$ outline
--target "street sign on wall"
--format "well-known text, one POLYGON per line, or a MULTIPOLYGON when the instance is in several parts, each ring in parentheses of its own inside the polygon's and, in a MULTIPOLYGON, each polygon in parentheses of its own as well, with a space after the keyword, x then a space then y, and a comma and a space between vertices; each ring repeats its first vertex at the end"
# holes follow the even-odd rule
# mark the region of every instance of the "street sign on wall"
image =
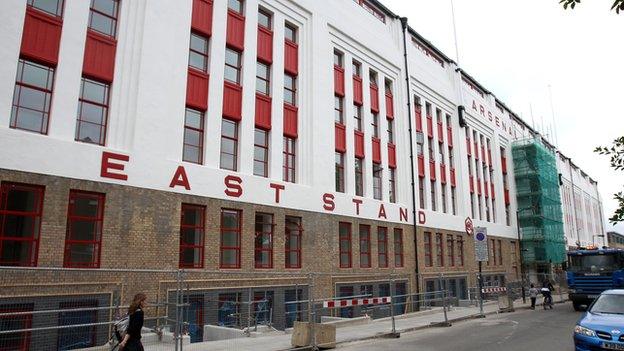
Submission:
POLYGON ((472 221, 470 217, 467 217, 465 220, 465 230, 467 234, 468 235, 472 236, 474 233, 473 221, 472 221))
POLYGON ((487 228, 483 227, 476 227, 474 231, 475 233, 474 237, 475 247, 475 257, 477 262, 487 262, 489 256, 488 247, 487 232, 487 228))

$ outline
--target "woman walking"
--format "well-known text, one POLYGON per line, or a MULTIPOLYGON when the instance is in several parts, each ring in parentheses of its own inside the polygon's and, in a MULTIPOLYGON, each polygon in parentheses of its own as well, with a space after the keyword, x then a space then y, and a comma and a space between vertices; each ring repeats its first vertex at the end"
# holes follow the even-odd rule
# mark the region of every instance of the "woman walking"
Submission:
POLYGON ((127 351, 145 351, 141 342, 141 331, 144 321, 144 313, 142 309, 146 307, 146 295, 143 293, 139 293, 134 296, 133 301, 129 307, 128 311, 129 319, 129 323, 124 338, 120 344, 120 350, 127 351))
POLYGON ((534 283, 530 285, 529 294, 531 302, 531 309, 535 310, 536 301, 539 291, 536 287, 535 289, 534 283))

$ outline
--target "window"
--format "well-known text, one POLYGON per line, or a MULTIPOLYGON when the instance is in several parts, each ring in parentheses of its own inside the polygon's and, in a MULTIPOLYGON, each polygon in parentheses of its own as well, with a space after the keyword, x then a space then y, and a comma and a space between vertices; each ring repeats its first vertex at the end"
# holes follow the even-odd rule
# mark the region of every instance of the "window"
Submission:
POLYGON ((360 131, 362 131, 362 117, 361 106, 355 104, 353 105, 354 117, 355 125, 354 126, 355 130, 360 131))
POLYGON ((359 235, 360 257, 360 268, 371 268, 371 256, 370 233, 370 225, 359 225, 359 235))
POLYGON ((417 151, 417 155, 419 156, 423 156, 424 154, 424 136, 422 132, 418 132, 416 133, 417 151))
POLYGON ((56 17, 61 17, 63 12, 63 0, 28 0, 27 4, 32 7, 56 17))
POLYGON ((82 77, 76 128, 75 140, 90 143, 101 145, 105 144, 108 111, 109 107, 109 85, 82 77))
POLYGON ((0 345, 3 350, 30 350, 30 331, 18 331, 32 328, 32 320, 33 314, 23 313, 33 311, 33 304, 19 303, 21 304, 0 305, 0 314, 5 314, 0 317, 0 326, 2 331, 9 331, 16 330, 16 332, 0 334, 0 345), (17 313, 12 315, 7 313, 17 313))
POLYGON ((374 199, 381 200, 382 200, 382 168, 377 164, 373 164, 373 191, 374 199))
POLYGON ((12 183, 2 183, 0 187, 0 265, 7 266, 36 266, 43 204, 44 187, 12 183))
POLYGON ((48 123, 52 96, 55 69, 21 59, 18 62, 18 66, 12 106, 10 127, 39 133, 43 134, 47 134, 48 123))
POLYGON ((377 72, 373 71, 374 70, 369 70, 369 80, 371 85, 376 86, 377 86, 377 72))
POLYGON ((335 181, 336 191, 345 193, 344 165, 344 154, 340 153, 341 152, 336 152, 335 155, 335 181))
POLYGON ((436 196, 435 181, 431 181, 430 185, 431 197, 431 209, 432 211, 436 211, 437 210, 436 201, 436 196))
POLYGON ((464 241, 462 236, 458 236, 456 241, 457 247, 458 258, 457 263, 459 266, 464 266, 464 241))
POLYGON ((240 321, 241 312, 240 305, 241 307, 242 294, 239 292, 234 292, 230 293, 222 293, 218 294, 218 326, 233 327, 237 328, 241 326, 241 319, 240 321))
POLYGON ((453 236, 451 235, 447 235, 447 262, 448 262, 450 266, 455 266, 455 256, 454 243, 453 236))
POLYGON ((284 73, 284 102, 289 104, 293 106, 297 106, 296 97, 297 90, 296 81, 297 80, 296 76, 292 75, 288 73, 284 73))
POLYGON ((302 302, 298 302, 303 298, 303 289, 289 289, 285 291, 285 301, 284 308, 286 316, 285 319, 285 325, 287 329, 293 327, 295 321, 303 321, 303 316, 304 306, 302 302))
POLYGON ((398 228, 394 228, 394 253, 395 267, 403 267, 403 233, 402 229, 398 228))
POLYGON ((259 61, 257 62, 256 81, 256 91, 266 96, 270 96, 270 66, 259 61))
POLYGON ((449 166, 450 169, 454 169, 454 161, 453 148, 449 146, 448 148, 449 166))
POLYGON ((343 103, 343 98, 338 96, 334 96, 334 108, 335 122, 340 124, 344 124, 343 111, 344 110, 343 103))
POLYGON ((442 234, 438 233, 436 233, 436 265, 440 267, 444 266, 444 256, 443 239, 442 234))
POLYGON ((388 94, 392 94, 392 81, 388 79, 385 79, 384 81, 385 93, 388 94))
POLYGON ((283 161, 283 180, 287 182, 295 182, 296 180, 295 164, 296 160, 296 139, 284 136, 283 161))
POLYGON ((371 124, 373 128, 373 137, 375 138, 379 138, 379 117, 377 113, 372 113, 372 120, 371 124))
POLYGON ((498 265, 502 265, 503 264, 502 247, 502 241, 500 240, 498 240, 497 253, 498 261, 498 265))
POLYGON ((79 327, 62 328, 58 330, 57 343, 58 350, 70 350, 77 347, 84 348, 96 346, 97 332, 97 324, 98 305, 97 300, 90 300, 86 301, 79 301, 63 302, 58 305, 61 310, 75 310, 73 311, 63 311, 58 313, 58 326, 81 325, 86 325, 79 327))
POLYGON ((301 248, 302 232, 301 217, 285 216, 285 233, 286 237, 285 242, 285 268, 301 268, 301 248))
POLYGON ((446 194, 446 184, 441 184, 441 191, 442 209, 443 213, 447 213, 447 209, 446 194))
POLYGON ((241 15, 243 15, 243 0, 228 0, 228 9, 237 13, 241 15))
POLYGON ((340 268, 351 268, 352 265, 351 260, 351 223, 339 222, 339 250, 340 268))
POLYGON ((357 196, 364 196, 364 189, 363 160, 356 157, 355 162, 355 191, 357 196))
POLYGON ((272 28, 272 14, 267 11, 263 9, 259 9, 258 14, 258 22, 259 26, 263 27, 269 30, 273 29, 272 28))
POLYGON ((241 53, 230 48, 226 48, 225 57, 225 66, 224 79, 240 86, 240 80, 242 65, 241 58, 242 54, 241 53))
POLYGON ((428 157, 430 162, 435 162, 435 156, 433 143, 433 139, 430 138, 428 144, 428 157))
POLYGON ((285 23, 285 40, 289 41, 293 43, 297 43, 297 28, 293 25, 289 23, 285 23))
POLYGON ((353 75, 359 77, 361 77, 361 63, 360 63, 357 61, 353 60, 352 63, 353 75))
POLYGON ((387 128, 388 142, 390 143, 394 143, 394 133, 393 129, 394 121, 389 119, 387 121, 387 128))
POLYGON ((180 240, 179 268, 204 268, 204 249, 205 227, 205 215, 206 207, 198 205, 182 204, 181 209, 180 240))
POLYGON ((221 226, 220 231, 221 235, 220 242, 220 268, 240 268, 241 252, 241 211, 237 210, 223 209, 221 211, 221 226))
POLYGON ((452 214, 455 215, 457 214, 456 203, 456 191, 455 187, 451 187, 451 200, 452 214))
POLYGON ((116 38, 117 17, 118 19, 119 0, 91 0, 89 20, 88 28, 112 38, 116 38))
POLYGON ((273 268, 273 230, 274 226, 272 214, 260 213, 256 213, 255 218, 255 244, 254 248, 255 256, 254 254, 255 268, 273 268))
POLYGON ((424 235, 425 260, 425 265, 428 267, 432 267, 433 265, 432 250, 432 234, 429 232, 425 232, 424 235))
POLYGON ((69 197, 69 204, 66 234, 64 261, 64 267, 93 268, 98 268, 100 264, 100 259, 103 217, 104 213, 104 194, 86 192, 71 190, 69 197))
POLYGON ((333 55, 333 59, 334 65, 339 67, 343 67, 343 54, 340 52, 336 50, 334 50, 333 55))
POLYGON ((426 208, 425 207, 425 190, 424 179, 420 177, 419 177, 418 183, 419 181, 419 207, 422 209, 426 208))
POLYGON ((439 163, 443 165, 445 164, 445 160, 444 151, 445 149, 443 143, 439 143, 438 151, 439 163))
POLYGON ((269 141, 269 132, 255 127, 254 138, 254 175, 265 177, 268 177, 269 141))
POLYGON ((204 112, 196 110, 190 108, 186 108, 185 113, 184 135, 183 148, 183 160, 189 162, 200 164, 203 164, 203 150, 204 128, 204 112))
POLYGON ((491 265, 496 265, 497 261, 497 258, 496 253, 497 255, 496 246, 496 242, 494 239, 490 239, 489 252, 489 256, 488 265, 493 264, 491 265))
POLYGON ((237 171, 237 158, 238 136, 238 123, 226 119, 222 119, 221 134, 220 168, 233 171, 237 171))
POLYGON ((378 227, 378 236, 377 240, 378 246, 378 260, 379 268, 388 268, 388 246, 387 227, 378 227))
POLYGON ((390 167, 389 174, 389 200, 392 204, 396 202, 396 186, 395 173, 395 169, 391 168, 390 167))

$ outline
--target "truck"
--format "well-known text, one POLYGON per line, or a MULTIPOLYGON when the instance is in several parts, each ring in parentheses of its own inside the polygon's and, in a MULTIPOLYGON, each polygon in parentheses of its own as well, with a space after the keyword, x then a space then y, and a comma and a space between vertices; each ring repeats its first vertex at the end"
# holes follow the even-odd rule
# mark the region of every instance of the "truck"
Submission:
POLYGON ((572 302, 575 310, 579 311, 582 305, 589 306, 593 300, 597 298, 602 292, 609 289, 624 288, 624 250, 620 249, 606 248, 587 248, 570 251, 567 252, 568 260, 566 275, 569 292, 569 298, 572 302))

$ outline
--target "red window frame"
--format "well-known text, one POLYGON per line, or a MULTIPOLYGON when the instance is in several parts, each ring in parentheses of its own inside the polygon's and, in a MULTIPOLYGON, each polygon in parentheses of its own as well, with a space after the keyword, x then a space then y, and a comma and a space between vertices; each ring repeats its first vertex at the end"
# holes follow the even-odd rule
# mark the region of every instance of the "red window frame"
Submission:
POLYGON ((433 267, 432 245, 432 233, 428 232, 425 232, 424 235, 425 258, 425 266, 428 267, 433 267))
POLYGON ((340 268, 352 268, 352 253, 351 230, 351 223, 343 222, 339 222, 339 258, 340 268), (345 259, 343 261, 343 254, 345 259), (342 232, 344 228, 344 233, 342 232))
POLYGON ((463 267, 464 265, 464 241, 462 236, 458 236, 457 239, 456 244, 457 242, 458 260, 458 265, 463 267))
POLYGON ((221 138, 222 145, 224 141, 232 141, 234 145, 233 148, 233 153, 225 152, 221 145, 220 152, 220 168, 229 170, 233 171, 237 171, 238 147, 238 123, 224 118, 222 119, 221 138), (234 135, 226 135, 223 133, 224 129, 223 126, 228 123, 234 125, 234 135), (228 168, 223 165, 223 157, 228 157, 232 158, 233 162, 233 168, 228 168))
POLYGON ((38 133, 46 135, 48 130, 49 121, 50 117, 51 103, 53 93, 55 77, 55 68, 23 59, 19 59, 14 91, 11 115, 10 127, 16 129, 24 130, 38 133), (47 77, 45 87, 34 85, 24 82, 24 69, 26 65, 33 66, 47 71, 47 77), (35 90, 44 94, 44 105, 41 110, 31 108, 20 105, 22 99, 21 94, 23 89, 35 90), (38 129, 32 129, 19 126, 20 109, 35 111, 41 114, 41 124, 38 129))
POLYGON ((207 73, 208 72, 209 52, 209 38, 203 35, 193 31, 191 33, 191 38, 190 43, 192 44, 193 40, 193 36, 197 37, 205 42, 204 46, 202 51, 196 49, 191 45, 189 45, 189 58, 188 67, 202 72, 207 73), (197 55, 202 57, 203 67, 198 67, 191 64, 191 55, 197 55))
POLYGON ((362 159, 356 158, 355 161, 355 165, 354 169, 355 173, 355 187, 356 195, 359 196, 364 196, 364 179, 363 170, 364 166, 363 161, 362 159))
POLYGON ((221 208, 220 225, 220 268, 238 269, 241 268, 241 222, 242 212, 241 210, 233 209, 221 208), (233 246, 224 246, 224 236, 225 232, 233 232, 237 235, 236 239, 237 243, 233 246), (236 214, 236 227, 230 228, 224 227, 224 214, 236 214), (224 253, 227 251, 234 251, 235 255, 235 262, 232 264, 228 264, 224 263, 224 253))
POLYGON ((300 269, 302 266, 302 242, 301 244, 303 230, 301 217, 285 216, 285 267, 292 269, 300 269), (292 254, 296 255, 294 262, 290 259, 292 254), (296 238, 296 245, 292 244, 294 238, 296 238), (290 227, 295 226, 295 231, 290 227))
POLYGON ((296 179, 296 139, 290 137, 284 136, 283 149, 283 181, 290 182, 294 183, 296 179))
POLYGON ((184 133, 183 142, 183 161, 199 164, 203 164, 203 152, 204 130, 205 112, 187 107, 185 111, 184 133), (187 150, 191 150, 193 149, 197 149, 197 158, 193 159, 187 154, 187 150), (199 123, 192 123, 189 117, 189 113, 199 116, 199 123), (197 134, 197 145, 191 142, 191 134, 197 134))
POLYGON ((388 268, 388 232, 387 227, 378 227, 378 234, 377 238, 378 250, 378 262, 379 268, 388 268))
POLYGON ((69 195, 65 246, 64 255, 64 267, 73 268, 99 268, 100 264, 102 232, 104 214, 105 198, 105 194, 75 190, 71 190, 69 195), (92 240, 83 240, 77 239, 72 236, 72 229, 75 222, 90 222, 94 223, 94 231, 92 240), (91 261, 82 263, 73 261, 71 255, 71 248, 76 245, 93 245, 93 257, 91 261), (97 207, 95 216, 83 216, 75 214, 75 202, 80 198, 83 200, 93 200, 97 201, 97 207))
POLYGON ((371 229, 370 225, 365 225, 359 224, 359 239, 360 261, 360 268, 371 268, 372 265, 371 260, 371 244, 370 235, 371 229), (362 263, 367 259, 368 263, 362 263))
POLYGON ((269 150, 269 132, 265 130, 259 128, 255 128, 254 135, 254 175, 264 177, 268 177, 269 150), (262 165, 263 172, 260 174, 256 172, 256 165, 262 165), (256 150, 262 153, 264 159, 259 159, 256 157, 257 153, 256 150), (261 137, 258 135, 262 135, 261 137))
POLYGON ((181 209, 180 234, 179 263, 179 268, 204 268, 204 253, 205 231, 205 218, 206 206, 189 204, 182 204, 181 209), (187 250, 199 250, 199 255, 198 262, 195 261, 189 264, 190 263, 183 262, 183 253, 187 250), (199 213, 199 224, 189 224, 185 222, 185 217, 186 213, 194 210, 196 217, 199 213), (194 230, 194 236, 199 234, 200 238, 190 243, 185 241, 184 230, 194 230))
POLYGON ((101 34, 112 38, 116 38, 117 31, 117 27, 119 12, 119 0, 108 0, 114 3, 113 15, 102 12, 98 10, 93 7, 94 1, 91 1, 90 9, 88 26, 89 30, 91 30, 101 34), (94 13, 101 16, 108 18, 112 22, 111 27, 111 32, 107 33, 108 32, 103 32, 92 27, 93 17, 94 13))
POLYGON ((275 227, 273 214, 257 212, 255 216, 255 226, 254 249, 254 262, 255 268, 268 269, 273 268, 273 237, 274 227, 275 227), (263 254, 267 255, 268 259, 266 262, 262 260, 263 254), (268 238, 268 244, 266 244, 264 240, 268 238), (266 222, 267 218, 270 222, 266 222), (269 231, 265 230, 269 227, 269 231))
POLYGON ((28 0, 27 5, 31 8, 37 9, 37 10, 58 18, 62 18, 63 16, 64 4, 64 0, 56 0, 57 2, 56 11, 53 13, 46 10, 42 8, 36 6, 36 1, 38 0, 28 0))
POLYGON ((7 266, 28 266, 33 267, 37 265, 39 240, 41 228, 44 194, 45 187, 33 185, 26 184, 4 182, 0 184, 0 217, 3 221, 0 221, 0 265, 7 266), (32 228, 32 236, 28 237, 18 236, 8 236, 6 225, 6 220, 8 216, 31 218, 31 220, 34 224, 32 228), (25 191, 33 193, 35 197, 35 203, 33 207, 33 211, 17 211, 9 209, 8 199, 10 191, 25 191), (30 247, 29 252, 29 256, 18 261, 8 261, 2 257, 3 247, 7 242, 28 242, 30 247))
POLYGON ((395 173, 395 169, 390 167, 389 172, 389 199, 390 203, 396 203, 396 186, 395 173))
POLYGON ((404 265, 404 261, 403 238, 403 230, 399 228, 394 228, 394 251, 395 267, 403 267, 404 265))
POLYGON ((339 152, 335 152, 335 179, 336 191, 344 193, 345 191, 345 185, 344 162, 344 154, 339 152))
POLYGON ((453 235, 448 234, 446 240, 447 248, 446 246, 447 254, 447 260, 450 266, 455 266, 455 257, 454 242, 453 235))
POLYGON ((232 80, 227 77, 227 74, 224 74, 224 79, 237 85, 241 85, 240 84, 242 65, 242 53, 236 50, 226 46, 226 50, 225 71, 228 67, 236 72, 236 80, 232 80), (227 60, 228 55, 228 51, 236 55, 236 63, 229 63, 227 60))
POLYGON ((77 141, 104 146, 106 141, 107 124, 109 107, 110 93, 110 84, 83 77, 81 81, 77 121, 76 124, 76 129, 75 140, 77 141), (102 101, 95 101, 84 98, 85 84, 99 85, 104 88, 104 96, 102 97, 102 101), (102 109, 103 113, 101 117, 100 123, 83 119, 83 107, 85 104, 92 105, 102 109), (89 125, 92 126, 97 126, 99 129, 99 140, 88 140, 84 138, 81 138, 81 129, 89 125))
POLYGON ((436 266, 441 267, 445 266, 444 265, 444 252, 443 239, 443 235, 440 233, 436 233, 436 238, 435 236, 436 242, 436 266))
MULTIPOLYGON (((26 304, 16 304, 0 305, 0 314, 4 314, 0 318, 0 323, 4 324, 2 320, 14 321, 19 318, 19 322, 23 324, 14 330, 23 330, 32 328, 32 322, 33 314, 25 314, 22 312, 30 312, 34 310, 34 306, 31 302, 26 304), (13 315, 9 314, 11 313, 16 313, 13 315)), ((18 345, 18 348, 11 348, 14 346, 4 344, 0 346, 2 350, 14 350, 25 351, 29 350, 31 333, 30 331, 26 331, 22 332, 4 334, 9 341, 17 341, 18 345)))

